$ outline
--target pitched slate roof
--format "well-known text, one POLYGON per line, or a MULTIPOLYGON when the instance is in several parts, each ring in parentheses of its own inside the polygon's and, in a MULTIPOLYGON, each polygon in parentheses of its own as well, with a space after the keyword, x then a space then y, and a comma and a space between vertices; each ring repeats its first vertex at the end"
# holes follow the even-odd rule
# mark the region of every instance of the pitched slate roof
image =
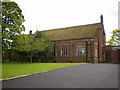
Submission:
POLYGON ((96 37, 96 32, 98 28, 102 28, 102 27, 101 23, 95 23, 97 24, 93 24, 78 26, 63 28, 55 29, 51 30, 39 31, 37 33, 41 32, 43 34, 48 38, 53 41, 56 40, 62 40, 73 39, 88 38, 92 38, 96 37))

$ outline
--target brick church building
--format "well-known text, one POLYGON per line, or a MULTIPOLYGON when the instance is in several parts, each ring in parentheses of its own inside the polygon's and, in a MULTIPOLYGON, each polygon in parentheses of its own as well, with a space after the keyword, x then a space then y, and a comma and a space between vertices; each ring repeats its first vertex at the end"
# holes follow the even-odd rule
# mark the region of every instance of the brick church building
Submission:
POLYGON ((64 28, 50 30, 40 31, 36 31, 35 34, 37 33, 37 34, 41 32, 43 34, 54 43, 54 48, 52 56, 47 56, 49 57, 44 57, 43 62, 97 62, 104 62, 105 60, 105 54, 104 49, 106 42, 106 36, 103 23, 103 18, 102 14, 100 18, 101 22, 100 23, 88 24, 89 25, 76 26, 64 28), (51 57, 53 58, 51 59, 50 57, 51 57))

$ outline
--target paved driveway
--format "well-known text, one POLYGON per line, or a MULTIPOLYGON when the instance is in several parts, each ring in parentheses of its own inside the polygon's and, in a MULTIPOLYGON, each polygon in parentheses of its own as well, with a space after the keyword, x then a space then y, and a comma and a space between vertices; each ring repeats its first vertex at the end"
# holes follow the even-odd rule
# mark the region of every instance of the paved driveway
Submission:
POLYGON ((33 75, 26 77, 21 78, 7 81, 3 81, 3 88, 118 88, 118 65, 116 64, 81 64, 83 65, 78 65, 70 67, 68 67, 52 71, 47 72, 40 74, 33 75))

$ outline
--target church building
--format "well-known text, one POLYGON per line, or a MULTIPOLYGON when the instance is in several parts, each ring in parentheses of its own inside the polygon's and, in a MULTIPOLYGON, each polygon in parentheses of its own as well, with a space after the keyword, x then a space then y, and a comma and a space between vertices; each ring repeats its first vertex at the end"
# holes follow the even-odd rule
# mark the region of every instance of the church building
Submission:
POLYGON ((106 44, 106 36, 103 23, 103 17, 101 14, 100 20, 102 20, 98 23, 90 24, 86 25, 76 26, 64 28, 49 30, 40 31, 36 31, 35 34, 37 33, 41 33, 45 35, 49 40, 54 43, 53 53, 52 56, 45 57, 43 58, 43 62, 97 62, 104 62, 105 58, 105 55, 104 48, 106 44), (50 58, 51 57, 53 58, 50 58))

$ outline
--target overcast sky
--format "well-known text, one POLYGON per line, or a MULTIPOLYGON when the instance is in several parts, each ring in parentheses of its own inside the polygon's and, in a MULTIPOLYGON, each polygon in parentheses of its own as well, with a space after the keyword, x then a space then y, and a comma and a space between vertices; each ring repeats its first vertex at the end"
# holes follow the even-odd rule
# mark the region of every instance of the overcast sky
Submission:
POLYGON ((25 17, 25 22, 24 24, 26 29, 25 33, 29 33, 30 29, 31 31, 32 29, 33 33, 37 30, 41 31, 42 30, 48 30, 57 28, 61 28, 75 26, 89 24, 95 23, 99 23, 100 21, 100 15, 102 14, 104 18, 104 25, 106 34, 106 38, 107 40, 110 39, 111 31, 115 29, 118 29, 118 1, 120 0, 11 0, 14 1, 19 5, 23 12, 23 14, 25 17))

